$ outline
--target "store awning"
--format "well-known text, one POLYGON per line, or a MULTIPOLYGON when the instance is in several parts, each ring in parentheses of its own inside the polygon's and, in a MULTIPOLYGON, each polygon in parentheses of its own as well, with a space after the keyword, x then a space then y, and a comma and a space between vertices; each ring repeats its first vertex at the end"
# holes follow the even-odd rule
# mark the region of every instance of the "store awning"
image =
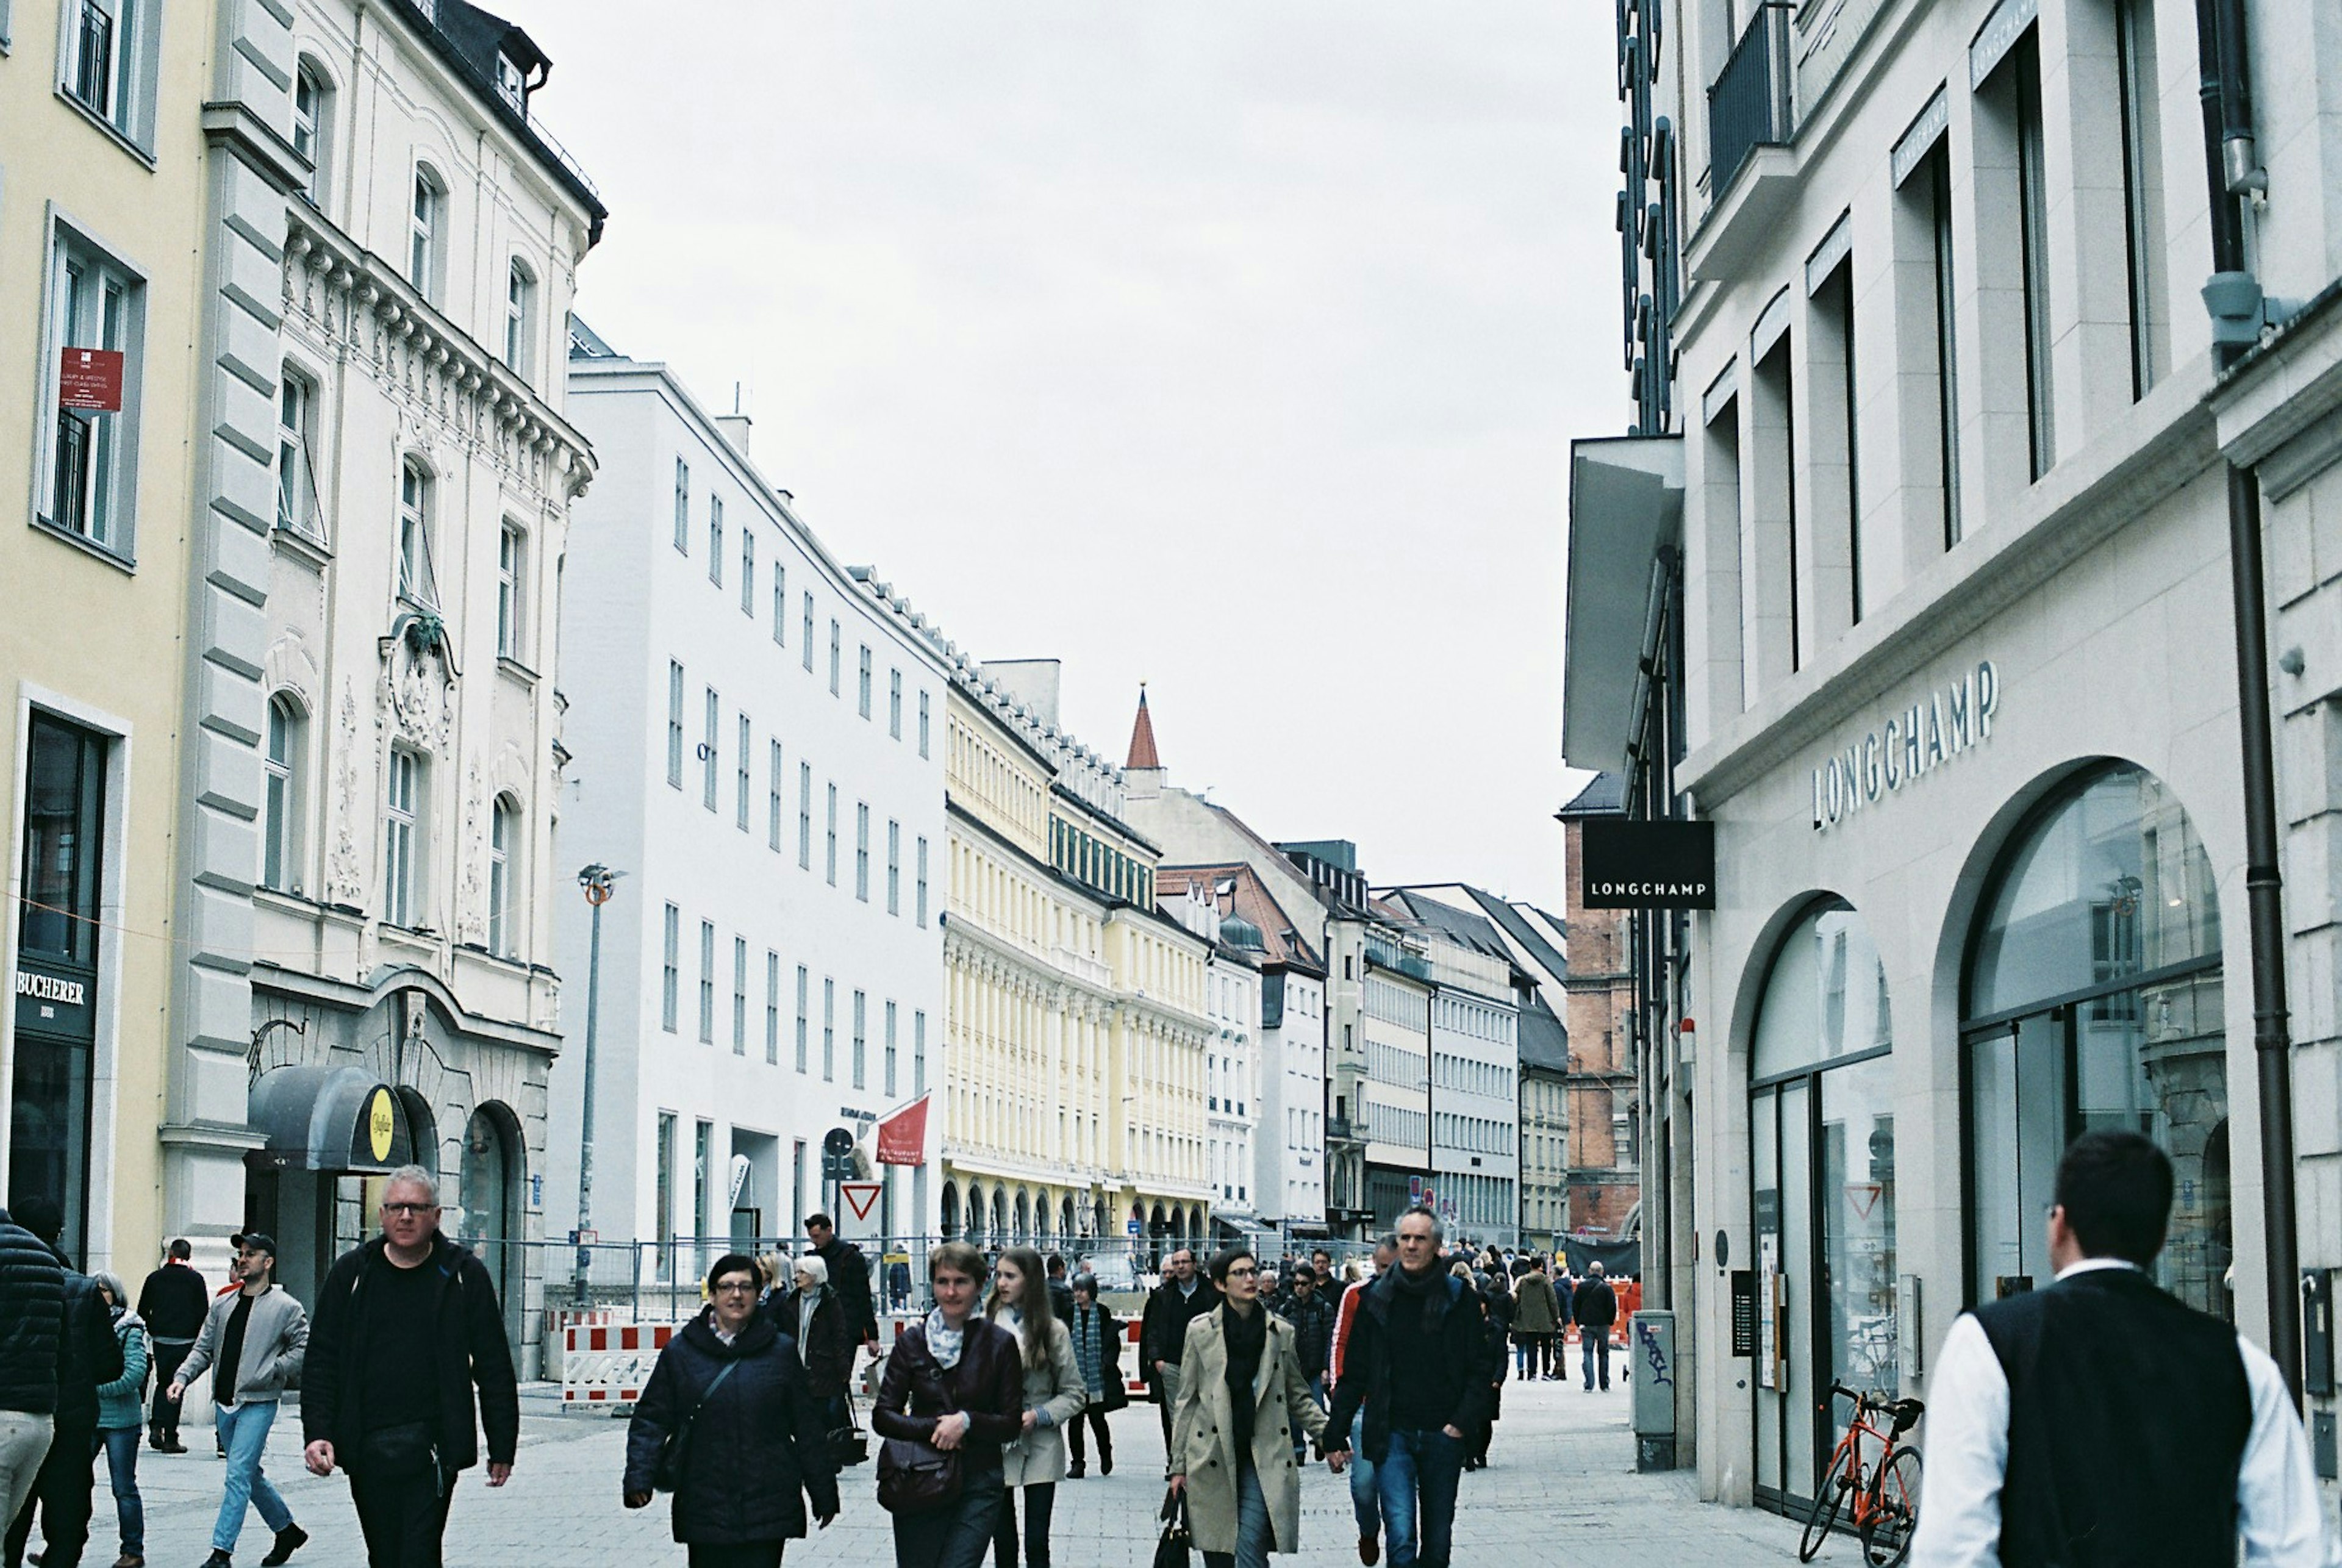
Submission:
POLYGON ((1685 477, 1681 436, 1585 439, 1572 443, 1563 704, 1564 756, 1575 767, 1619 770, 1635 731, 1640 663, 1651 618, 1655 567, 1662 546, 1680 544, 1685 477))
POLYGON ((321 1172, 385 1173, 414 1162, 412 1130, 397 1094, 361 1068, 293 1065, 272 1069, 260 1076, 250 1090, 248 1121, 267 1141, 259 1157, 282 1168, 321 1172))
POLYGON ((1216 1213, 1211 1216, 1211 1223, 1219 1229, 1239 1237, 1268 1236, 1276 1233, 1273 1228, 1248 1218, 1216 1213))

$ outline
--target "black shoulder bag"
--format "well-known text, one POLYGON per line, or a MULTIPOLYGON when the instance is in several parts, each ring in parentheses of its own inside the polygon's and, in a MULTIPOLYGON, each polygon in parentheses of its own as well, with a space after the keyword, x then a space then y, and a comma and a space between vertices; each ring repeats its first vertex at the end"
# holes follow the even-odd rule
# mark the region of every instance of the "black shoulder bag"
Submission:
MULTIPOLYGON (((876 1491, 878 1503, 892 1513, 923 1513, 947 1507, 958 1501, 963 1486, 961 1449, 944 1451, 926 1440, 889 1436, 884 1440, 877 1463, 876 1491)), ((914 1390, 906 1402, 915 1413, 952 1414, 939 1369, 922 1340, 916 1346, 923 1363, 913 1368, 914 1390), (918 1384, 926 1384, 930 1402, 936 1407, 932 1413, 916 1411, 918 1384)), ((906 1354, 907 1343, 899 1341, 894 1354, 906 1354)))
POLYGON ((687 1413, 663 1438, 653 1467, 653 1486, 661 1493, 674 1493, 681 1483, 691 1432, 697 1417, 714 1393, 741 1363, 736 1356, 719 1370, 687 1413))

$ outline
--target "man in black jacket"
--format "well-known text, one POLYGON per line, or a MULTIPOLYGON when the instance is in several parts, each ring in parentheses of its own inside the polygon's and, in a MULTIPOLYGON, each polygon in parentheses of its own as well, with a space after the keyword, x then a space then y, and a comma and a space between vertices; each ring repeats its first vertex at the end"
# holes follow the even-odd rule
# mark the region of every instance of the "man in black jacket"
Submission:
MULTIPOLYGON (((1325 1385, 1330 1353, 1335 1314, 1332 1305, 1319 1294, 1315 1269, 1303 1265, 1295 1270, 1291 1289, 1277 1313, 1294 1327, 1296 1356, 1313 1397, 1322 1410, 1326 1403, 1325 1385)), ((1306 1462, 1306 1442, 1296 1411, 1292 1431, 1296 1463, 1306 1462)))
POLYGON ((1067 1276, 1067 1266, 1062 1254, 1051 1253, 1046 1263, 1047 1286, 1055 1315, 1071 1330, 1074 1324, 1075 1303, 1072 1288, 1067 1276))
POLYGON ((1179 1370, 1188 1323, 1221 1304, 1222 1295, 1216 1286, 1197 1274, 1192 1250, 1181 1246, 1166 1258, 1163 1282, 1149 1294, 1142 1315, 1141 1353, 1143 1373, 1157 1401, 1167 1459, 1171 1449, 1171 1408, 1177 1393, 1179 1370))
POLYGON ((1605 1277, 1605 1266, 1600 1261, 1590 1262, 1586 1278, 1579 1283, 1573 1295, 1571 1310, 1574 1322, 1580 1333, 1584 1387, 1587 1392, 1596 1389, 1598 1362, 1600 1389, 1607 1391, 1610 1385, 1609 1368, 1610 1332, 1617 1315, 1616 1293, 1605 1277))
POLYGON ((191 1266, 192 1246, 187 1240, 179 1238, 170 1241, 165 1263, 145 1278, 135 1312, 145 1323, 153 1349, 155 1392, 149 1413, 149 1443, 157 1453, 186 1452, 178 1437, 182 1403, 168 1398, 168 1388, 189 1354, 208 1314, 210 1297, 204 1277, 191 1266))
POLYGON ((867 1259, 857 1247, 836 1235, 833 1223, 827 1214, 818 1213, 806 1216, 806 1226, 813 1254, 822 1259, 827 1270, 830 1287, 836 1295, 854 1340, 876 1353, 878 1339, 867 1259))
POLYGON ((0 1519, 13 1520, 33 1490, 54 1435, 60 1335, 64 1306, 64 1266, 48 1247, 0 1208, 0 1519))
POLYGON ((88 1537, 94 1479, 91 1462, 98 1420, 97 1387, 121 1376, 124 1357, 104 1300, 91 1277, 73 1271, 57 1245, 64 1230, 62 1205, 45 1197, 30 1197, 15 1205, 18 1223, 51 1251, 62 1271, 62 1312, 57 1344, 54 1438, 41 1464, 32 1495, 21 1502, 5 1533, 5 1561, 8 1568, 21 1563, 37 1503, 45 1544, 44 1568, 75 1568, 88 1537))
POLYGON ((1397 1228, 1397 1264, 1364 1289, 1346 1343, 1343 1372, 1327 1420, 1326 1452, 1347 1451, 1352 1421, 1363 1412, 1362 1443, 1374 1464, 1383 1528, 1393 1568, 1449 1568, 1454 1515, 1467 1439, 1484 1415, 1489 1390, 1482 1373, 1487 1353, 1477 1293, 1438 1264, 1442 1226, 1431 1208, 1418 1204, 1401 1216, 1397 1228))
POLYGON ((322 1477, 340 1464, 350 1472, 353 1498, 375 1568, 438 1568, 454 1480, 479 1460, 474 1410, 486 1435, 488 1485, 501 1488, 510 1477, 517 1444, 519 1416, 515 1377, 492 1280, 478 1258, 439 1233, 436 1182, 425 1169, 410 1165, 391 1174, 379 1208, 384 1234, 336 1261, 320 1289, 308 1342, 301 1410, 308 1469, 322 1477))

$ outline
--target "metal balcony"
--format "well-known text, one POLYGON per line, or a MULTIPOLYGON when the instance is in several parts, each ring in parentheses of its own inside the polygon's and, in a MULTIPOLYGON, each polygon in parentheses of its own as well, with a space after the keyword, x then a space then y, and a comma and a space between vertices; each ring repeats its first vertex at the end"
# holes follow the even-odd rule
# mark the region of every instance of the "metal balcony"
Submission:
POLYGON ((1787 145, 1792 134, 1792 62, 1789 30, 1793 6, 1785 0, 1770 0, 1759 7, 1708 92, 1710 202, 1718 202, 1753 151, 1759 146, 1787 145))

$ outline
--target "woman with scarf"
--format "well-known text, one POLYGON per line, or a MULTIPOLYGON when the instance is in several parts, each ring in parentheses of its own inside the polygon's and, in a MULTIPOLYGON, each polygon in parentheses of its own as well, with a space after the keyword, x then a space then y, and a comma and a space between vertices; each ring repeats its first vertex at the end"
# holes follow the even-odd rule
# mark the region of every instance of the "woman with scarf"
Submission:
POLYGON ((96 1435, 99 1452, 106 1455, 113 1494, 115 1500, 121 1553, 114 1568, 143 1568, 143 1503, 135 1478, 145 1380, 149 1364, 146 1327, 131 1306, 123 1280, 102 1271, 92 1275, 112 1316, 113 1328, 122 1353, 123 1375, 96 1388, 99 1408, 96 1435))
POLYGON ((1249 1249, 1232 1247, 1213 1258, 1209 1275, 1226 1298, 1220 1306, 1188 1325, 1179 1388, 1173 1410, 1173 1491, 1186 1493, 1192 1535, 1208 1568, 1265 1568, 1266 1554, 1298 1550, 1299 1479, 1289 1434, 1296 1424, 1323 1451, 1327 1419, 1310 1394, 1299 1363, 1293 1327, 1268 1311, 1259 1298, 1257 1263, 1249 1249))
POLYGON ((1087 1395, 1081 1416, 1069 1423, 1066 1433, 1072 1451, 1068 1479, 1084 1478, 1086 1463, 1084 1429, 1086 1423, 1097 1443, 1100 1476, 1111 1475, 1114 1466, 1112 1438, 1106 1417, 1112 1412, 1127 1406, 1129 1397, 1119 1363, 1123 1328, 1109 1308, 1099 1301, 1096 1277, 1085 1272, 1071 1282, 1076 1316, 1069 1331, 1087 1395))
POLYGON ((928 1258, 934 1307, 923 1323, 906 1326, 887 1359, 871 1423, 879 1437, 922 1443, 960 1456, 957 1492, 936 1507, 893 1514, 896 1568, 981 1568, 1006 1505, 1003 1447, 1022 1435, 1024 1373, 1016 1336, 983 1317, 976 1309, 986 1271, 981 1253, 965 1242, 947 1242, 931 1250, 928 1258))
POLYGON ((836 1294, 829 1285, 826 1261, 816 1255, 808 1254, 787 1261, 794 1269, 793 1283, 763 1309, 779 1333, 794 1341, 806 1369, 814 1397, 823 1408, 831 1432, 848 1425, 848 1388, 856 1348, 836 1294))
POLYGON ((1018 1568, 1018 1536, 1016 1503, 1020 1492, 1024 1501, 1024 1556, 1030 1568, 1050 1568, 1049 1535, 1056 1484, 1066 1473, 1066 1447, 1061 1429, 1078 1418, 1087 1395, 1066 1324, 1056 1314, 1038 1252, 1020 1245, 1005 1251, 996 1266, 986 1317, 1016 1335, 1023 1369, 1021 1436, 1004 1450, 1004 1476, 1007 1500, 995 1531, 995 1568, 1018 1568))

